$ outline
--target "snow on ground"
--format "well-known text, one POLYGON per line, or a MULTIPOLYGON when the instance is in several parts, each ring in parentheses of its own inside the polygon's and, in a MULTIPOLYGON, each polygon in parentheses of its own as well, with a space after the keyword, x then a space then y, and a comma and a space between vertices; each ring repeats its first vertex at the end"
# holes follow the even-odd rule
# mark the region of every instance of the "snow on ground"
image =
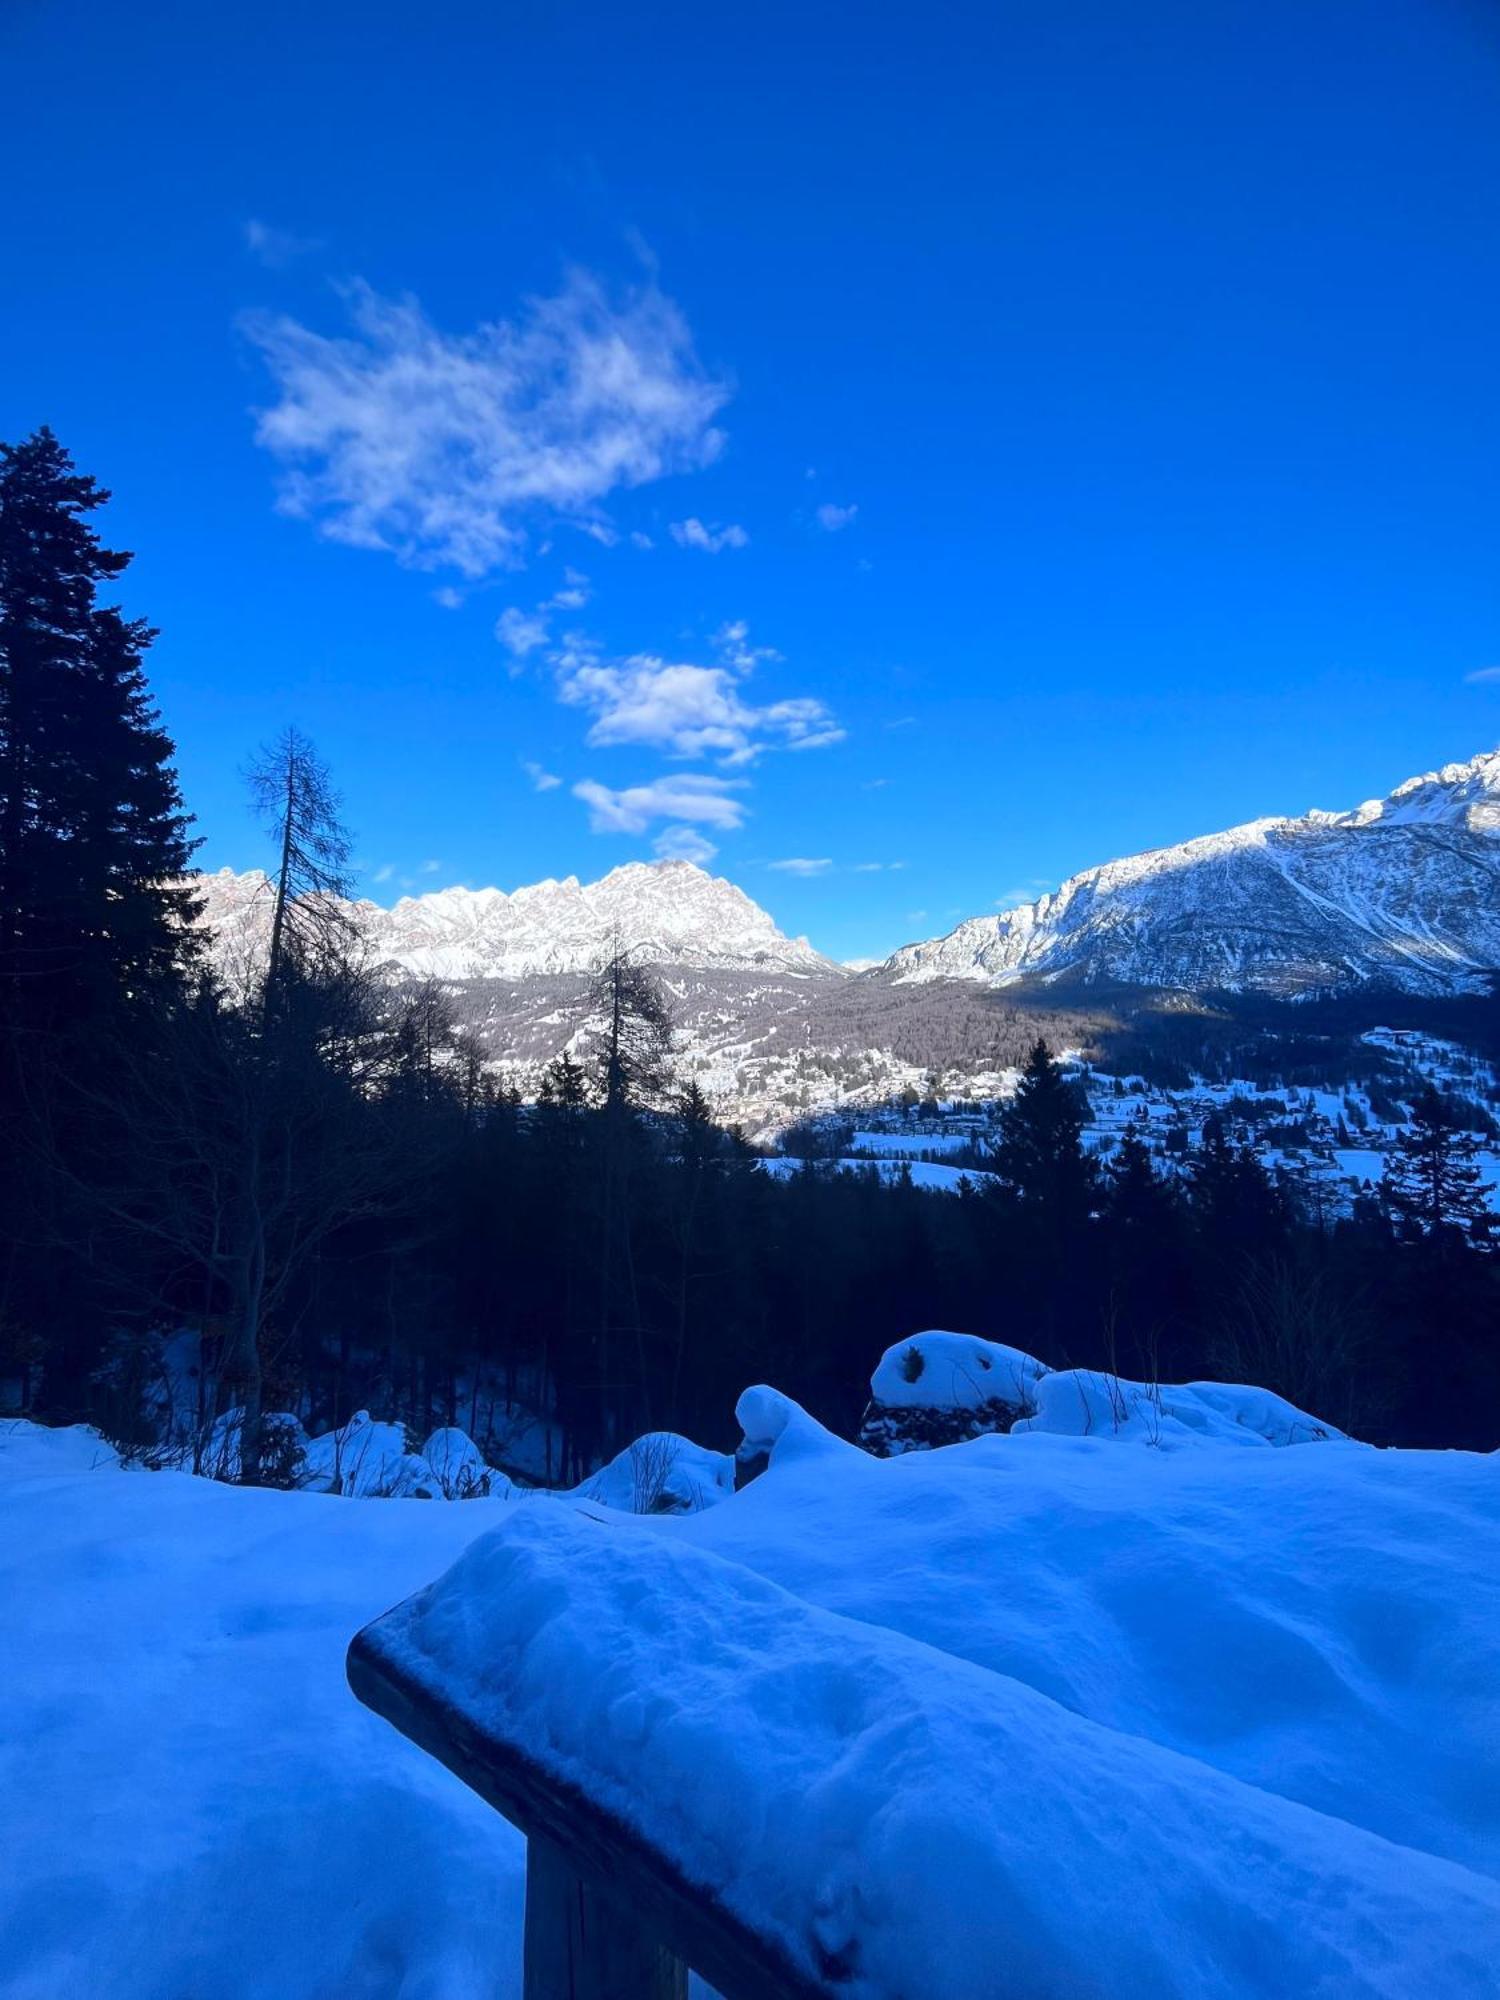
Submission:
POLYGON ((1500 1955, 1500 1598, 1500 1458, 1306 1441, 1303 1415, 1256 1391, 1206 1383, 1162 1391, 1165 1435, 1134 1420, 1068 1436, 1069 1376, 1038 1377, 1039 1427, 881 1461, 840 1442, 773 1390, 741 1399, 745 1434, 772 1448, 769 1471, 743 1491, 681 1519, 576 1509, 546 1496, 441 1504, 238 1490, 171 1473, 120 1472, 92 1434, 0 1427, 1 1792, 9 1801, 0 1896, 0 1989, 12 2000, 86 1992, 103 2000, 331 2000, 348 1995, 447 2000, 519 1992, 521 1843, 492 1812, 351 1699, 341 1664, 352 1631, 457 1563, 408 1638, 554 1759, 651 1827, 733 1903, 779 1929, 804 1957, 858 1961, 851 1997, 1225 1996, 1491 1996, 1500 1955))
POLYGON ((523 1843, 496 1815, 351 1698, 344 1681, 343 1656, 353 1631, 448 1566, 475 1537, 530 1501, 486 1500, 450 1505, 238 1489, 176 1472, 120 1472, 93 1433, 0 1424, 0 1798, 4 1798, 4 1864, 0 1868, 0 1990, 8 2000, 346 2000, 463 2000, 500 1993, 519 1962, 523 1843))
POLYGON ((809 1163, 791 1157, 767 1156, 758 1163, 761 1170, 777 1178, 788 1178, 810 1169, 814 1172, 864 1173, 890 1184, 900 1183, 908 1174, 913 1185, 925 1189, 953 1193, 965 1182, 977 1186, 996 1177, 984 1170, 960 1169, 944 1164, 900 1157, 875 1159, 852 1157, 809 1163))
POLYGON ((850 1142, 854 1153, 886 1154, 919 1158, 925 1153, 960 1151, 971 1143, 969 1136, 963 1133, 926 1132, 897 1129, 893 1130, 856 1130, 850 1142))

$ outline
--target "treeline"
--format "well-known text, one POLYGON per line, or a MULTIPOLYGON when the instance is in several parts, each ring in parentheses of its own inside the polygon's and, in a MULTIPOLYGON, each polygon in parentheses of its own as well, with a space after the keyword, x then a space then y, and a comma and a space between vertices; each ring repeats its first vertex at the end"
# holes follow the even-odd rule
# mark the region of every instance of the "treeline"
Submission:
POLYGON ((731 1443, 733 1399, 750 1381, 774 1381, 846 1432, 858 1423, 871 1364, 884 1346, 935 1323, 1009 1340, 1049 1360, 1169 1379, 1215 1374, 1257 1381, 1367 1435, 1424 1443, 1496 1443, 1500 1278, 1466 1141, 1437 1110, 1419 1122, 1380 1196, 1334 1227, 1317 1227, 1217 1125, 1169 1181, 1130 1135, 1102 1174, 1084 1152, 1077 1098, 1038 1044, 982 1181, 952 1198, 809 1164, 775 1180, 695 1089, 675 1083, 661 988, 623 953, 603 969, 577 1046, 550 1066, 537 1104, 505 1094, 438 991, 376 978, 337 913, 349 856, 333 786, 313 747, 289 730, 255 761, 251 793, 273 856, 266 946, 239 965, 209 964, 193 921, 191 830, 142 672, 151 631, 98 601, 125 565, 90 525, 105 497, 45 432, 0 454, 0 1369, 10 1406, 50 1420, 99 1420, 124 1439, 151 1429, 164 1340, 186 1326, 201 1336, 200 1421, 244 1410, 244 1475, 264 1474, 262 1415, 292 1409, 317 1429, 364 1407, 425 1429, 466 1418, 480 1382, 527 1397, 555 1422, 563 1479, 653 1426, 731 1443))

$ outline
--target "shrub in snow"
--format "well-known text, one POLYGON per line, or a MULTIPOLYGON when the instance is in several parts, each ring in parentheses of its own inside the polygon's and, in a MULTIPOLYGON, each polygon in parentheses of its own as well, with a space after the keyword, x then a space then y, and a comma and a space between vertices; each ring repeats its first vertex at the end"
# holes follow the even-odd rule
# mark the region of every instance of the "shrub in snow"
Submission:
POLYGON ((882 1458, 957 1443, 987 1432, 1008 1432, 1018 1420, 1034 1411, 1036 1383, 1048 1372, 1043 1364, 1020 1350, 966 1334, 928 1330, 886 1351, 871 1378, 871 1398, 861 1423, 859 1441, 863 1448, 882 1458))
POLYGON ((301 1484, 308 1490, 342 1494, 354 1497, 390 1497, 441 1498, 442 1484, 424 1458, 408 1450, 404 1427, 397 1423, 375 1422, 367 1411, 359 1411, 341 1427, 307 1443, 306 1468, 301 1484))
MULTIPOLYGON (((261 1418, 260 1462, 255 1483, 289 1489, 304 1483, 309 1439, 298 1418, 289 1412, 267 1412, 261 1418)), ((206 1477, 236 1484, 242 1479, 244 1410, 238 1405, 215 1419, 197 1457, 197 1469, 206 1477)), ((176 1460, 184 1470, 194 1467, 194 1451, 189 1445, 180 1449, 176 1460)))
POLYGON ((619 1509, 640 1514, 681 1514, 697 1512, 732 1494, 735 1485, 734 1460, 725 1454, 710 1451, 675 1433, 657 1431, 635 1441, 577 1489, 579 1495, 619 1509))
POLYGON ((511 1483, 505 1474, 487 1463, 477 1446, 465 1431, 457 1427, 443 1427, 433 1432, 420 1455, 430 1470, 443 1497, 452 1500, 489 1497, 510 1491, 511 1483))

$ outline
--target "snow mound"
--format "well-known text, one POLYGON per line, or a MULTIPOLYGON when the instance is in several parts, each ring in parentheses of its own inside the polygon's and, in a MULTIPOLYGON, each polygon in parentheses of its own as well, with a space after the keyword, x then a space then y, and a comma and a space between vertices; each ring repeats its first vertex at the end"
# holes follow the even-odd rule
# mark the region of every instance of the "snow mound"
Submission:
POLYGON ((95 1428, 82 1424, 48 1429, 23 1419, 0 1421, 0 1475, 6 1480, 49 1475, 58 1476, 118 1468, 120 1461, 116 1451, 95 1428))
POLYGON ((734 1493, 734 1458, 708 1450, 675 1433, 658 1432, 644 1434, 576 1489, 578 1495, 624 1511, 641 1514, 676 1514, 698 1512, 734 1493))
POLYGON ((759 1385, 742 1392, 734 1413, 744 1435, 738 1456, 742 1459, 762 1459, 774 1454, 778 1463, 785 1464, 796 1458, 818 1459, 860 1454, 810 1416, 794 1399, 768 1386, 759 1385))
POLYGON ((442 1492, 441 1480, 424 1458, 408 1451, 404 1427, 398 1423, 373 1421, 368 1411, 359 1411, 344 1425, 310 1441, 305 1449, 306 1470, 301 1483, 308 1491, 343 1494, 352 1497, 435 1497, 442 1492))
MULTIPOLYGON (((812 1604, 753 1568, 687 1539, 639 1528, 607 1533, 567 1509, 531 1507, 471 1547, 444 1579, 387 1621, 393 1645, 410 1670, 663 1846, 685 1873, 750 1923, 776 1936, 807 1971, 871 2000, 921 1993, 956 2000, 992 1993, 1042 2000, 1064 1994, 1408 1996, 1435 1987, 1454 1997, 1488 1995, 1500 1953, 1500 1885, 1452 1861, 1413 1850, 1149 1740, 1094 1721, 1013 1678, 903 1631, 812 1604)), ((873 1468, 888 1479, 907 1461, 873 1468)))
POLYGON ((936 1330, 917 1334, 885 1351, 871 1379, 871 1396, 888 1408, 919 1409, 975 1409, 996 1401, 1027 1407, 1035 1405, 1037 1383, 1048 1371, 1043 1363, 1017 1349, 970 1335, 936 1330))
POLYGON ((1167 1449, 1204 1444, 1285 1446, 1300 1443, 1346 1439, 1346 1434, 1268 1391, 1247 1385, 1200 1382, 1177 1385, 1144 1384, 1101 1371, 1083 1369, 1044 1374, 1034 1384, 1036 1414, 1016 1420, 1013 1432, 1128 1439, 1167 1449))
POLYGON ((420 1455, 429 1469, 443 1497, 450 1500, 480 1498, 507 1493, 512 1484, 504 1473, 489 1465, 475 1443, 463 1429, 450 1426, 433 1431, 420 1455))

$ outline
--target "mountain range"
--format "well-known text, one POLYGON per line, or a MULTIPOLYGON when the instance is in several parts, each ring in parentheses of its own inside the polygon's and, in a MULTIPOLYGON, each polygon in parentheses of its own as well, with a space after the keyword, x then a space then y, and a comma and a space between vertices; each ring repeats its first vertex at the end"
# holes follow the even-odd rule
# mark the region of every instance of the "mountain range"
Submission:
MULTIPOLYGON (((352 901, 346 912, 378 960, 408 974, 454 982, 517 981, 594 972, 619 945, 646 961, 699 973, 748 973, 822 982, 853 978, 898 984, 960 980, 1003 986, 1032 981, 1195 992, 1236 991, 1291 997, 1371 985, 1428 994, 1483 990, 1500 962, 1500 751, 1405 782, 1388 796, 1348 812, 1269 818, 1085 870, 1031 904, 965 921, 942 937, 909 945, 857 974, 781 931, 769 914, 737 887, 683 860, 625 864, 593 883, 552 879, 514 890, 449 888, 383 905, 352 901)), ((202 878, 207 921, 225 950, 256 938, 269 916, 269 886, 264 875, 224 872, 202 878)))
MULTIPOLYGON (((506 890, 452 887, 401 900, 390 909, 366 900, 346 902, 341 908, 377 959, 413 976, 454 981, 521 979, 598 971, 619 945, 645 961, 706 971, 754 971, 835 976, 842 970, 803 939, 786 937, 769 914, 736 886, 683 860, 625 864, 590 885, 573 876, 506 890)), ((269 922, 271 890, 264 873, 223 871, 201 877, 206 922, 219 938, 252 939, 269 922)))

